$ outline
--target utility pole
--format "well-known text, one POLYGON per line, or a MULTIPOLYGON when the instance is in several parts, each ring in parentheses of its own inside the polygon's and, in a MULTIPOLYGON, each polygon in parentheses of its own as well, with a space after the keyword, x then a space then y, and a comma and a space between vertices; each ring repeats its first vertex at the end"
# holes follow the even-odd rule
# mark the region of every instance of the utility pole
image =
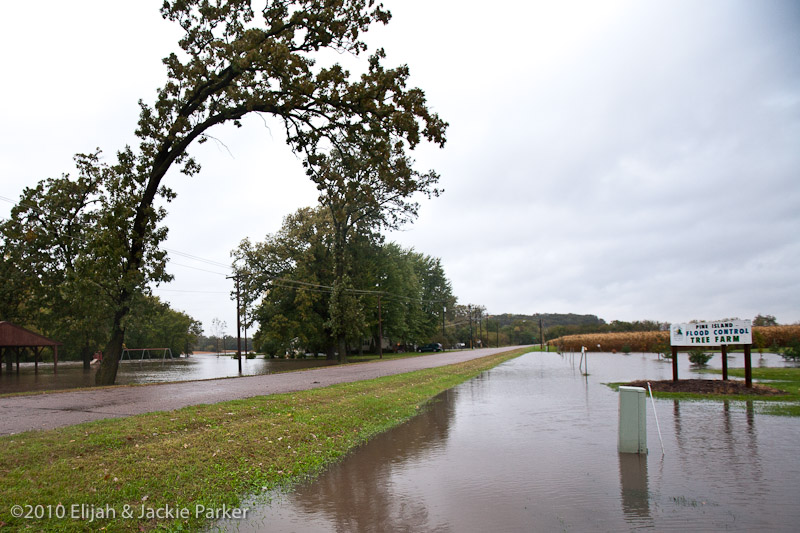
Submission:
POLYGON ((382 342, 383 338, 382 333, 382 314, 381 299, 381 295, 378 295, 378 343, 379 359, 382 359, 382 342))
MULTIPOLYGON (((445 324, 446 306, 447 305, 443 304, 442 317, 442 338, 444 344, 445 341, 445 324)), ((443 344, 443 351, 445 349, 443 344)))
POLYGON ((479 328, 478 336, 478 340, 480 343, 480 347, 482 348, 484 347, 482 341, 482 311, 480 307, 478 307, 477 312, 478 330, 479 328))
POLYGON ((540 351, 543 349, 544 345, 543 326, 543 322, 541 316, 539 320, 540 334, 540 351))
POLYGON ((237 318, 237 351, 238 369, 240 374, 242 373, 241 350, 241 327, 240 304, 240 276, 238 273, 234 276, 230 276, 226 279, 236 279, 236 296, 237 318))
POLYGON ((244 301, 244 305, 243 309, 244 319, 243 330, 244 328, 244 346, 245 354, 249 353, 247 337, 247 301, 245 297, 244 301))
POLYGON ((469 304, 468 307, 469 322, 470 340, 470 349, 474 349, 473 342, 473 332, 472 319, 472 315, 471 304, 469 304))

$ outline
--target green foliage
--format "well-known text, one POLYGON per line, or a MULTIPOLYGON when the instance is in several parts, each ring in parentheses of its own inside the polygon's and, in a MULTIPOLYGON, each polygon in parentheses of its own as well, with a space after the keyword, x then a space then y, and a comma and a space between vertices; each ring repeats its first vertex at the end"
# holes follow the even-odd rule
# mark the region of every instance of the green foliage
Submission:
POLYGON ((671 360, 673 356, 671 346, 667 343, 661 343, 653 346, 653 352, 666 359, 671 360))
POLYGON ((308 172, 320 192, 319 201, 327 210, 332 227, 332 253, 334 264, 333 292, 329 304, 329 320, 327 324, 338 341, 340 361, 345 359, 346 340, 363 336, 361 301, 349 295, 351 270, 355 260, 353 241, 359 237, 375 242, 381 229, 395 229, 416 217, 418 204, 410 200, 413 194, 420 192, 429 196, 440 194, 434 186, 439 176, 433 172, 422 174, 413 169, 413 163, 405 154, 403 143, 372 131, 350 132, 334 141, 335 147, 328 153, 313 152, 306 160, 308 172))
POLYGON ((763 326, 761 327, 777 326, 778 324, 776 317, 772 315, 763 315, 759 314, 752 320, 752 326, 763 326))
MULTIPOLYGON (((110 322, 106 355, 97 376, 98 384, 113 384, 124 339, 124 324, 134 298, 150 284, 169 279, 164 269, 166 254, 159 246, 166 236, 166 228, 158 227, 166 212, 155 204, 158 197, 168 202, 176 195, 161 182, 171 168, 177 165, 189 177, 201 169, 187 151, 194 141, 205 142, 210 128, 227 122, 238 126, 248 113, 265 113, 282 120, 292 150, 306 155, 309 169, 323 162, 322 148, 332 141, 365 149, 369 155, 366 168, 375 168, 380 158, 388 155, 388 184, 411 164, 404 154, 423 141, 444 145, 446 124, 427 108, 423 91, 408 86, 409 70, 405 65, 394 69, 382 65, 385 55, 380 49, 367 59, 361 76, 353 76, 338 64, 316 61, 317 56, 329 50, 358 57, 368 49, 361 37, 373 24, 388 24, 390 13, 370 0, 343 0, 332 2, 297 0, 269 2, 256 13, 248 0, 230 0, 210 3, 205 0, 164 0, 161 15, 181 27, 180 50, 164 58, 168 79, 157 92, 154 104, 139 101, 138 146, 120 149, 112 165, 100 164, 96 154, 80 157, 81 172, 103 200, 94 211, 83 204, 66 214, 84 213, 88 224, 65 226, 71 231, 85 226, 85 259, 75 270, 79 284, 93 284, 109 305, 104 315, 110 322)), ((13 304, 4 289, 0 301, 15 313, 30 312, 13 304)), ((3 264, 3 273, 16 280, 14 269, 21 263, 3 264)), ((40 234, 23 228, 18 237, 33 240, 40 234)), ((99 307, 98 302, 88 301, 87 307, 99 307)), ((71 220, 56 210, 52 211, 65 220, 71 220)), ((86 293, 81 285, 74 290, 86 293)))
POLYGON ((515 345, 526 344, 533 344, 537 342, 539 337, 539 326, 538 321, 518 320, 510 324, 508 334, 510 343, 515 345))
POLYGON ((140 295, 133 300, 133 306, 131 312, 126 321, 126 334, 125 341, 128 348, 170 348, 173 355, 186 354, 192 353, 192 347, 203 330, 201 324, 183 312, 175 311, 157 297, 150 295, 140 295))
POLYGON ((708 362, 713 356, 713 353, 706 353, 703 349, 699 348, 694 348, 688 351, 688 358, 691 363, 695 365, 701 366, 705 366, 708 362))
POLYGON ((101 185, 102 177, 96 174, 93 164, 98 156, 94 154, 89 156, 76 156, 76 162, 81 170, 74 180, 67 175, 39 182, 36 187, 25 189, 19 202, 12 210, 10 218, 2 223, 0 230, 2 237, 1 269, 3 276, 3 307, 0 311, 3 318, 33 328, 66 344, 61 351, 65 357, 79 353, 84 345, 88 345, 87 350, 95 350, 103 339, 102 330, 107 326, 105 318, 108 301, 89 278, 93 266, 86 256, 86 252, 97 246, 92 229, 98 216, 95 207, 102 199, 101 185))
POLYGON ((788 347, 783 350, 782 357, 786 360, 790 360, 795 361, 800 360, 800 340, 796 339, 790 343, 788 347))
MULTIPOLYGON (((495 317, 492 321, 486 314, 486 309, 479 305, 450 305, 447 318, 452 327, 448 329, 446 339, 442 342, 446 347, 458 344, 462 344, 467 347, 493 346, 497 344, 497 327, 500 321, 495 317)), ((535 341, 533 330, 526 327, 527 321, 521 320, 503 328, 502 345, 515 344, 530 344, 535 341)))
POLYGON ((546 331, 546 339, 554 339, 562 336, 593 333, 632 332, 643 332, 664 330, 668 329, 668 324, 647 320, 629 322, 617 320, 607 323, 593 315, 542 315, 546 331))
POLYGON ((454 300, 440 260, 391 244, 383 244, 371 235, 355 232, 345 251, 348 258, 347 273, 339 285, 334 274, 332 242, 333 227, 328 210, 304 208, 285 218, 281 230, 257 244, 245 239, 233 253, 239 272, 245 273, 247 290, 257 303, 249 312, 261 325, 255 336, 257 349, 269 354, 283 355, 294 346, 314 353, 339 351, 338 336, 342 334, 349 347, 359 346, 367 338, 374 346, 378 341, 378 297, 381 301, 382 334, 393 343, 408 344, 426 342, 440 330, 442 312, 445 305, 454 300))
POLYGON ((763 353, 767 343, 764 334, 760 331, 753 330, 753 343, 759 353, 763 353))
MULTIPOLYGON (((0 313, 5 318, 31 327, 64 343, 60 356, 66 358, 88 357, 107 343, 114 310, 119 303, 118 294, 121 289, 133 297, 143 297, 141 286, 144 279, 156 283, 170 279, 165 270, 165 255, 156 248, 166 235, 166 229, 157 229, 149 233, 143 253, 147 266, 136 276, 121 277, 124 270, 118 236, 124 232, 125 220, 132 215, 134 197, 122 164, 113 169, 101 161, 99 151, 75 156, 77 176, 43 180, 33 188, 26 188, 8 220, 1 224, 3 288, 0 313)), ((153 222, 160 221, 165 214, 162 208, 150 212, 153 222)))
POLYGON ((325 213, 318 209, 303 208, 285 218, 283 224, 277 233, 267 236, 263 242, 253 243, 247 238, 232 253, 237 269, 242 275, 244 290, 249 296, 247 315, 258 321, 260 328, 254 338, 256 350, 272 355, 285 355, 291 348, 290 343, 294 338, 302 346, 316 353, 325 351, 331 345, 332 333, 325 325, 328 315, 330 293, 319 287, 329 287, 333 284, 332 257, 328 246, 330 238, 330 223, 325 213))
MULTIPOLYGON (((359 338, 362 334, 365 320, 360 297, 353 292, 354 288, 349 276, 345 275, 342 279, 335 279, 329 302, 328 319, 325 324, 334 337, 345 339, 359 338)), ((340 353, 340 361, 343 354, 340 353)))

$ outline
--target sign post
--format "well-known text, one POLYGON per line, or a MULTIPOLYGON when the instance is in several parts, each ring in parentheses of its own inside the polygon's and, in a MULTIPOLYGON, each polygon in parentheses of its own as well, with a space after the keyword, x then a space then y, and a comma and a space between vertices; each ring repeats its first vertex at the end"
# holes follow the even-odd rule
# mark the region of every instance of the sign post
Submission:
POLYGON ((747 344, 744 348, 745 358, 745 380, 747 388, 752 388, 752 376, 751 353, 751 344, 747 344))
POLYGON ((672 364, 673 378, 673 382, 677 382, 679 380, 678 375, 678 346, 671 346, 672 356, 672 364))
POLYGON ((751 320, 721 320, 723 321, 672 324, 670 328, 670 341, 673 357, 673 381, 678 381, 678 372, 677 353, 679 345, 692 347, 697 346, 705 347, 720 346, 722 351, 723 363, 723 379, 727 381, 727 345, 744 345, 745 357, 745 375, 746 387, 752 387, 751 363, 752 329, 751 320))
POLYGON ((723 381, 727 381, 728 379, 727 351, 727 345, 721 345, 722 368, 722 377, 723 381))

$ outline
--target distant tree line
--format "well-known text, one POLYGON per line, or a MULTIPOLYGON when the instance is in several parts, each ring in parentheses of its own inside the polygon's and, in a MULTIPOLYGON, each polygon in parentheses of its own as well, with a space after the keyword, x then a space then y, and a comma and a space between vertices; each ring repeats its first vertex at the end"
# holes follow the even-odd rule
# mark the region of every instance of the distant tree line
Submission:
MULTIPOLYGON (((545 313, 529 315, 511 314, 487 315, 483 306, 472 306, 473 345, 502 345, 538 344, 544 341, 567 335, 590 333, 656 331, 668 329, 668 324, 648 320, 628 322, 616 320, 609 323, 592 314, 554 313, 545 313)), ((468 319, 463 318, 455 323, 450 341, 469 345, 470 332, 468 319)), ((460 315, 468 318, 467 305, 460 315)))
POLYGON ((664 331, 669 329, 669 323, 649 320, 644 320, 628 322, 627 321, 615 320, 607 323, 601 319, 597 324, 591 324, 557 325, 546 329, 546 338, 551 339, 567 335, 595 333, 636 332, 655 331, 664 331))
MULTIPOLYGON (((237 336, 226 334, 224 335, 199 335, 195 340, 193 347, 193 351, 221 353, 225 351, 229 352, 236 350, 238 341, 237 336)), ((243 353, 251 352, 255 350, 253 340, 249 335, 246 340, 243 335, 241 339, 243 353)))

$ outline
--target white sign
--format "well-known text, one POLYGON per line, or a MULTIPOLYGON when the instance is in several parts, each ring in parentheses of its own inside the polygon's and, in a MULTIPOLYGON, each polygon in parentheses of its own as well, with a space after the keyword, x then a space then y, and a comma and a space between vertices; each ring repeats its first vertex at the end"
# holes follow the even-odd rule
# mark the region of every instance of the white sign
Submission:
POLYGON ((692 346, 696 345, 711 346, 746 344, 752 344, 752 328, 750 320, 727 320, 723 321, 702 323, 672 324, 670 328, 670 345, 675 346, 692 346))

